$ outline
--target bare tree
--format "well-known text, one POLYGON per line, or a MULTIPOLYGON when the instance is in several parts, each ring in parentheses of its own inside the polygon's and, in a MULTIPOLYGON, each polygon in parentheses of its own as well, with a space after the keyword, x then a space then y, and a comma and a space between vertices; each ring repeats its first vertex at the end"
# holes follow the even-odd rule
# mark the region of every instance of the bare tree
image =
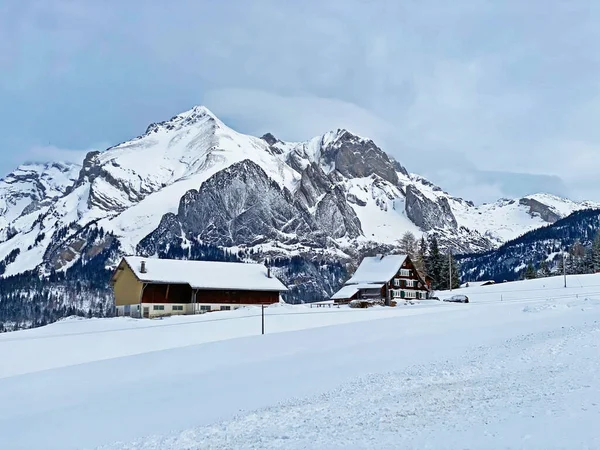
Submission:
POLYGON ((417 241, 415 235, 411 232, 407 230, 402 237, 399 242, 400 251, 404 254, 408 255, 412 259, 414 260, 417 253, 417 241))

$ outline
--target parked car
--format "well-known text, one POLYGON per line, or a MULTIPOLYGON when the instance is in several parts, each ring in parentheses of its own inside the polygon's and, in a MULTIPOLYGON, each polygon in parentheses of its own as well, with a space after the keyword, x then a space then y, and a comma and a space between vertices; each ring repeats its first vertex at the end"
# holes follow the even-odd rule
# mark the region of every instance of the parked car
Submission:
POLYGON ((465 295, 455 295, 449 298, 443 300, 449 302, 468 303, 469 303, 469 300, 467 296, 465 295))
POLYGON ((439 302, 440 298, 436 296, 433 296, 428 299, 433 300, 438 300, 439 302))

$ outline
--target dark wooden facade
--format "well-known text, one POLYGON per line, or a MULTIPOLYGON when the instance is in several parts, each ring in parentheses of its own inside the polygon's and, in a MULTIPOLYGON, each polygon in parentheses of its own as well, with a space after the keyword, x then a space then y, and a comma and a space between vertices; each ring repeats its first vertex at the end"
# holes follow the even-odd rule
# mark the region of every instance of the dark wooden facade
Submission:
POLYGON ((258 304, 271 304, 279 302, 279 292, 275 291, 222 290, 193 290, 188 284, 147 284, 144 288, 142 296, 142 303, 159 304, 188 304, 192 303, 207 304, 230 304, 235 305, 242 304, 247 305, 258 304))
POLYGON ((142 299, 142 303, 150 303, 167 304, 171 303, 184 304, 192 303, 193 290, 188 284, 146 284, 143 290, 142 299))
POLYGON ((388 296, 387 291, 385 294, 387 298, 413 298, 420 299, 427 298, 430 290, 429 285, 419 274, 409 256, 407 257, 394 277, 386 283, 385 288, 392 294, 388 296), (410 295, 414 292, 414 296, 410 295))

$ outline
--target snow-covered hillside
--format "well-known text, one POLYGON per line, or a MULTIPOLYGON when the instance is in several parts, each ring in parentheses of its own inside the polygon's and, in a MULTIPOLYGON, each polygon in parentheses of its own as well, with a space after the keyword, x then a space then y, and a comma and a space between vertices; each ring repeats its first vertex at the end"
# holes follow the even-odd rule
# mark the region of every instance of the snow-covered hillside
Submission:
POLYGON ((266 309, 266 335, 260 336, 260 311, 251 309, 158 320, 111 319, 67 320, 45 327, 0 335, 0 449, 30 449, 179 450, 195 448, 235 449, 438 448, 504 448, 537 449, 599 448, 600 388, 598 381, 600 338, 600 275, 570 276, 565 289, 561 277, 465 289, 471 304, 452 304, 434 301, 362 310, 277 306, 266 309))
POLYGON ((408 173, 404 167, 376 146, 373 141, 342 130, 332 131, 304 142, 284 142, 269 134, 259 138, 240 134, 228 127, 204 107, 195 107, 164 122, 151 124, 143 135, 101 152, 90 152, 80 167, 56 164, 22 167, 0 181, 0 258, 6 276, 38 268, 44 273, 71 266, 85 250, 87 256, 96 254, 117 239, 122 253, 132 254, 141 251, 139 245, 145 238, 152 243, 170 241, 175 232, 183 247, 199 241, 235 248, 269 249, 281 255, 322 253, 336 258, 379 245, 393 246, 406 230, 417 234, 436 233, 442 245, 464 252, 490 249, 529 230, 551 222, 575 210, 596 205, 540 195, 479 206, 452 196, 418 175, 408 173), (97 239, 91 246, 87 241, 90 228, 108 233, 111 238, 97 239), (214 219, 198 206, 199 202, 220 208, 214 219), (247 183, 239 173, 227 175, 225 170, 232 167, 244 169, 247 183), (269 186, 270 194, 260 198, 257 186, 269 186), (211 190, 205 183, 212 179, 211 190), (193 216, 195 223, 185 222, 193 216))
POLYGON ((14 235, 28 231, 27 227, 32 225, 26 220, 22 220, 23 216, 34 216, 41 209, 48 208, 53 200, 63 196, 66 192, 75 182, 81 168, 79 164, 69 164, 56 162, 43 164, 39 163, 33 163, 23 164, 10 174, 0 180, 0 242, 4 242, 14 235))

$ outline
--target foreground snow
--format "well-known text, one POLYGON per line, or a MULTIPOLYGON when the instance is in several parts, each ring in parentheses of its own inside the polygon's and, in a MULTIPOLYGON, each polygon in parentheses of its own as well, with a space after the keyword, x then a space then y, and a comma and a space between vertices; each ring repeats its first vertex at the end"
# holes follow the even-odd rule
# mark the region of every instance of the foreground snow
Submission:
MULTIPOLYGON (((589 288, 557 298, 498 301, 471 293, 471 305, 452 305, 441 302, 370 310, 280 307, 267 310, 267 335, 257 336, 255 310, 156 321, 96 320, 67 321, 40 329, 0 336, 0 449, 69 449, 80 448, 165 450, 262 448, 309 449, 474 448, 600 448, 600 435, 596 432, 600 416, 600 359, 600 295, 592 294, 597 277, 586 280, 589 288)), ((537 282, 504 284, 504 291, 532 289, 537 282)))

